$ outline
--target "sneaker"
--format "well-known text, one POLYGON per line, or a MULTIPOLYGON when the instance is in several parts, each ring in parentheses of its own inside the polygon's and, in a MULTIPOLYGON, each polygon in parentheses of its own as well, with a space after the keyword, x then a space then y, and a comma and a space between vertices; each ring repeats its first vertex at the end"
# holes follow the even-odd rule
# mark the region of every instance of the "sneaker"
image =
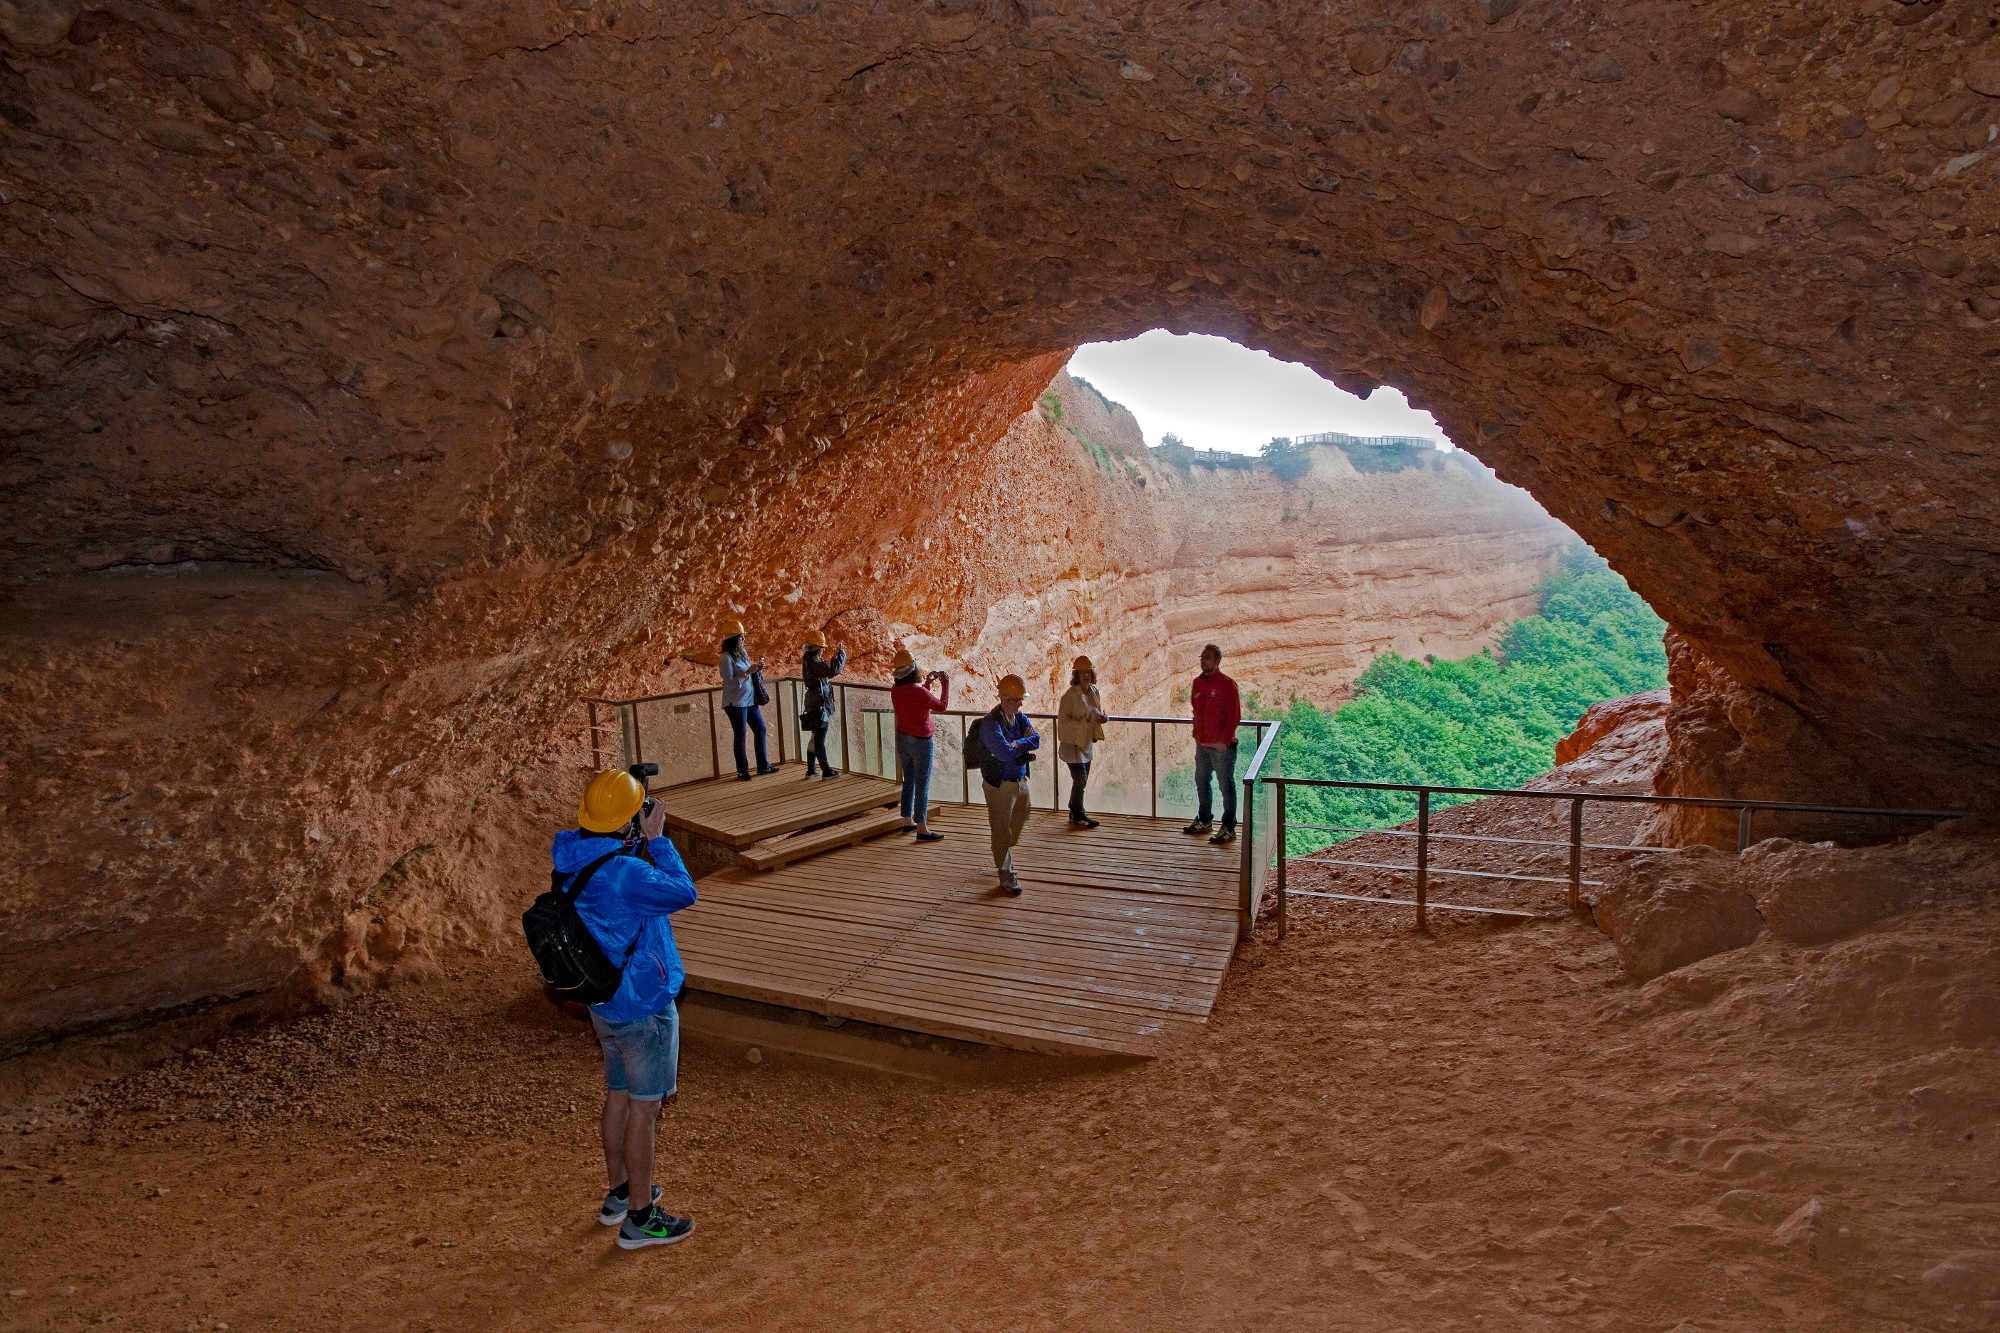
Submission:
POLYGON ((1100 822, 1086 816, 1080 819, 1073 818, 1069 821, 1073 828, 1086 830, 1100 827, 1100 822))
POLYGON ((1198 819, 1184 827, 1183 833, 1190 835, 1205 835, 1210 833, 1213 828, 1212 822, 1198 819))
POLYGON ((827 771, 822 775, 823 779, 828 781, 836 779, 842 775, 836 771, 827 771))
POLYGON ((1213 845, 1223 845, 1234 841, 1237 835, 1235 828, 1225 826, 1207 840, 1213 845))
POLYGON ((779 772, 778 768, 770 766, 765 766, 756 770, 757 775, 771 775, 779 772))
MULTIPOLYGON (((628 1200, 614 1192, 607 1192, 598 1216, 599 1223, 606 1226, 617 1225, 625 1219, 628 1213, 628 1200)), ((656 1204, 663 1190, 655 1183, 651 1192, 651 1201, 656 1204)))
POLYGON ((690 1219, 677 1217, 667 1213, 655 1204, 639 1215, 628 1215, 624 1220, 617 1237, 617 1244, 622 1249, 632 1250, 654 1245, 669 1245, 684 1239, 693 1232, 695 1223, 690 1219))
POLYGON ((1000 887, 1003 893, 1013 897, 1019 897, 1022 893, 1022 886, 1018 880, 1001 881, 1000 887))

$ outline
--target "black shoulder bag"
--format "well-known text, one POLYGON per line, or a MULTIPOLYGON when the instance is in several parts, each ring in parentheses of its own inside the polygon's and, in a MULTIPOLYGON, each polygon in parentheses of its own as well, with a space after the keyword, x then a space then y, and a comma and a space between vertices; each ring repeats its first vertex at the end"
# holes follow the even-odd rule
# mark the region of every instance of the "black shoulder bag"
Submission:
POLYGON ((612 963, 577 912, 575 904, 595 873, 621 851, 616 849, 591 862, 573 876, 566 891, 562 886, 562 872, 551 871, 551 888, 538 897, 522 917, 524 933, 545 982, 559 996, 588 1006, 607 1002, 620 988, 624 967, 639 941, 636 934, 623 962, 612 963))

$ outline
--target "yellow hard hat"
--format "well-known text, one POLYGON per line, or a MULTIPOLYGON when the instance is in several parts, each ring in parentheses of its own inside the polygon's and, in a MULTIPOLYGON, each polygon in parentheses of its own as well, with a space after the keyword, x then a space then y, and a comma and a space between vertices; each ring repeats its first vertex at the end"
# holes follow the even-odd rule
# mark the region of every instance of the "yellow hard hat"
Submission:
POLYGON ((806 645, 818 647, 823 649, 828 646, 827 638, 823 631, 816 629, 806 631, 804 639, 806 645))
POLYGON ((726 639, 733 636, 741 636, 746 632, 741 621, 725 621, 719 626, 718 639, 726 639))
POLYGON ((1072 671, 1094 671, 1094 665, 1088 656, 1078 655, 1072 663, 1072 671))
POLYGON ((642 784, 628 772, 621 770, 609 770, 596 774, 588 784, 578 810, 578 823, 583 829, 594 832, 614 832, 627 823, 643 807, 645 796, 642 784))
POLYGON ((907 648, 899 647, 892 662, 892 670, 900 672, 915 666, 915 659, 907 648))
POLYGON ((1002 677, 998 684, 997 689, 999 694, 1017 699, 1024 699, 1028 688, 1021 676, 1014 674, 1009 674, 1002 677))

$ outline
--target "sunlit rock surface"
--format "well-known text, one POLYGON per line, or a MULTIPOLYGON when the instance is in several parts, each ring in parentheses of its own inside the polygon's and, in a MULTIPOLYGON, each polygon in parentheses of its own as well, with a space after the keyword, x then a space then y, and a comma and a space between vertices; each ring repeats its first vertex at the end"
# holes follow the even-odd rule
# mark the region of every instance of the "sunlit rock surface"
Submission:
POLYGON ((0 636, 0 742, 7 752, 0 1046, 55 1027, 142 1015, 299 975, 402 856, 454 833, 587 690, 628 686, 750 606, 799 627, 896 598, 944 624, 998 574, 927 564, 877 535, 959 514, 986 570, 1062 542, 985 463, 1074 345, 1160 326, 1229 335, 1357 386, 1393 378, 1470 450, 1610 557, 1700 658, 1665 782, 1781 797, 1988 806, 1996 788, 1994 354, 2000 351, 1999 52, 1992 6, 1969 1, 1588 6, 1542 0, 1179 7, 1010 0, 859 11, 846 6, 317 4, 0 6, 0 254, 0 475, 10 602, 0 636))
MULTIPOLYGON (((1268 467, 1177 467, 1151 455, 1130 412, 1063 374, 993 447, 990 466, 1016 506, 1035 516, 1034 530, 1060 535, 1060 541, 1001 542, 1009 556, 941 622, 925 601, 907 607, 888 589, 882 603, 898 639, 937 663, 966 666, 972 704, 990 704, 992 682, 1013 671, 1030 681, 1032 706, 1051 709, 1067 686, 1074 655, 1091 656, 1113 712, 1186 715, 1186 686, 1206 641, 1224 648, 1227 671, 1272 709, 1298 696, 1334 706, 1378 653, 1456 657, 1486 649, 1506 623, 1537 613, 1537 585, 1574 537, 1526 496, 1462 452, 1416 455, 1405 467, 1360 455, 1382 471, 1360 471, 1338 447, 1314 448, 1309 472, 1286 480, 1268 467)), ((971 561, 953 542, 947 516, 916 535, 944 569, 971 561)))

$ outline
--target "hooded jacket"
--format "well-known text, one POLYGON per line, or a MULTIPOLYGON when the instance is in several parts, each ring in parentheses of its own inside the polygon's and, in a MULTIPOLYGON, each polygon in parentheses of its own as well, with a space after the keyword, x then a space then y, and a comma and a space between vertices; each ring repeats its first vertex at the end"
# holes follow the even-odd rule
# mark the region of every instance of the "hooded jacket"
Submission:
MULTIPOLYGON (((653 865, 633 856, 616 855, 596 872, 576 903, 577 913, 610 960, 624 963, 623 982, 611 999, 591 1008, 609 1023, 625 1023, 666 1011, 686 980, 668 917, 697 901, 694 883, 670 840, 660 836, 646 845, 653 865)), ((551 851, 554 869, 568 876, 620 845, 615 835, 584 836, 567 828, 556 833, 551 851)))

